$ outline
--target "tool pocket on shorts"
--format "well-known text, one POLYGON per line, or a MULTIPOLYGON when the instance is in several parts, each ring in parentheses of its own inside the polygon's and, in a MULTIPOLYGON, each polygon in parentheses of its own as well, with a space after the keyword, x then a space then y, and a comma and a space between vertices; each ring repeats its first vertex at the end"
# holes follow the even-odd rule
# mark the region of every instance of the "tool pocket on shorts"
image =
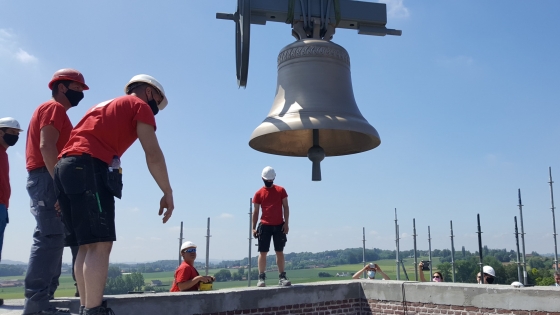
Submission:
POLYGON ((88 215, 89 219, 90 231, 91 235, 98 238, 105 238, 110 236, 110 223, 111 215, 106 209, 104 210, 102 209, 104 205, 102 205, 97 193, 91 194, 86 192, 86 198, 91 198, 92 202, 89 203, 89 207, 88 215))
POLYGON ((107 172, 103 174, 105 175, 104 181, 107 188, 111 194, 115 197, 120 199, 122 196, 122 190, 123 186, 122 175, 118 169, 116 170, 111 170, 113 171, 107 170, 107 172))

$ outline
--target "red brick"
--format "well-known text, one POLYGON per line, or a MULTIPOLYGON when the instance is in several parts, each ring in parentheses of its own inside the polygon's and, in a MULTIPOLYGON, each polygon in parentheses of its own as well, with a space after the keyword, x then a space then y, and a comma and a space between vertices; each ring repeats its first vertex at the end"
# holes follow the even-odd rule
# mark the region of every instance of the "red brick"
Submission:
POLYGON ((463 306, 453 306, 453 305, 449 307, 449 309, 454 310, 464 310, 465 307, 463 306))
POLYGON ((531 313, 527 311, 523 311, 516 310, 512 311, 513 314, 518 315, 530 315, 531 313))
MULTIPOLYGON (((496 313, 501 314, 511 314, 512 312, 511 310, 501 309, 496 309, 496 313)), ((544 312, 543 311, 543 315, 545 315, 548 313, 544 312)))
POLYGON ((547 315, 547 312, 533 311, 532 310, 531 315, 547 315))

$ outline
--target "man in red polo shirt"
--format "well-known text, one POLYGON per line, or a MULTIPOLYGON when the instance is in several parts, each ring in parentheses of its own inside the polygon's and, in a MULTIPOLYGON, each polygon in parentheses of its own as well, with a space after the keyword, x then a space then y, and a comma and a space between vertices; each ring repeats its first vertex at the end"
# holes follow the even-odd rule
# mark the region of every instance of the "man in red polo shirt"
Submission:
POLYGON ((100 103, 89 110, 72 132, 69 140, 59 156, 60 159, 55 168, 55 184, 65 226, 70 233, 67 237, 67 245, 79 245, 79 251, 76 259, 75 272, 79 290, 83 315, 104 315, 113 313, 102 302, 112 244, 116 241, 115 222, 115 206, 114 197, 120 198, 122 189, 122 170, 120 166, 120 159, 125 152, 138 138, 145 153, 147 165, 153 177, 163 193, 160 203, 159 214, 163 216, 163 224, 171 217, 174 208, 173 197, 164 156, 159 145, 155 132, 156 127, 155 115, 167 105, 167 99, 162 85, 152 76, 141 74, 133 77, 125 87, 126 95, 100 103))
MULTIPOLYGON (((18 121, 11 117, 6 117, 4 118, 0 118, 0 260, 1 262, 4 233, 5 229, 9 221, 8 213, 10 194, 11 196, 11 190, 9 178, 9 164, 7 152, 8 147, 15 145, 19 138, 19 133, 22 131, 18 121)), ((0 299, 0 305, 3 305, 3 299, 0 299)))
POLYGON ((291 282, 286 278, 286 274, 284 270, 285 262, 283 251, 287 239, 286 235, 289 230, 289 215, 288 196, 284 188, 273 184, 276 174, 272 167, 268 166, 262 170, 262 179, 265 186, 258 190, 255 194, 253 199, 254 209, 252 218, 253 228, 253 234, 258 240, 258 247, 259 255, 258 259, 259 279, 257 283, 257 287, 265 287, 266 272, 266 257, 270 247, 271 238, 273 239, 274 247, 276 254, 276 261, 279 273, 279 286, 290 286, 291 282), (259 216, 259 212, 262 207, 262 215, 257 229, 257 224, 259 216))
POLYGON ((11 189, 9 179, 9 164, 7 152, 8 147, 15 145, 19 138, 19 134, 22 130, 18 121, 11 117, 6 117, 4 118, 0 118, 0 262, 2 257, 3 237, 6 226, 9 221, 8 215, 9 201, 11 193, 11 189))
POLYGON ((170 292, 193 291, 198 291, 201 282, 204 283, 211 283, 216 279, 211 276, 201 276, 194 266, 194 262, 197 256, 196 251, 197 247, 192 241, 185 241, 180 248, 180 253, 183 258, 183 261, 176 271, 174 279, 170 292))
POLYGON ((23 314, 59 314, 56 308, 52 307, 49 302, 58 287, 65 236, 65 229, 58 210, 55 209, 56 199, 53 182, 54 167, 58 160, 57 156, 68 140, 72 129, 72 125, 67 115, 66 111, 77 105, 84 96, 83 91, 89 89, 85 82, 83 75, 78 71, 73 69, 62 69, 55 72, 48 86, 52 91, 52 99, 40 105, 35 111, 31 119, 27 133, 26 154, 26 167, 29 173, 27 188, 31 201, 31 211, 36 221, 36 225, 33 236, 33 241, 25 281, 25 300, 23 314))

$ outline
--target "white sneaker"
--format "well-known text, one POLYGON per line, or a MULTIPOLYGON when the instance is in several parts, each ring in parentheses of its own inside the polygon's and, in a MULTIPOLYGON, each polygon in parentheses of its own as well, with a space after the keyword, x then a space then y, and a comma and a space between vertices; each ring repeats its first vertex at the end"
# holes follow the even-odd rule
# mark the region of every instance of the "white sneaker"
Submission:
POLYGON ((266 277, 265 273, 261 273, 260 275, 259 273, 259 278, 257 283, 257 287, 266 287, 265 281, 266 277))
POLYGON ((279 276, 279 286, 291 286, 291 281, 286 278, 286 276, 285 272, 282 272, 279 276))

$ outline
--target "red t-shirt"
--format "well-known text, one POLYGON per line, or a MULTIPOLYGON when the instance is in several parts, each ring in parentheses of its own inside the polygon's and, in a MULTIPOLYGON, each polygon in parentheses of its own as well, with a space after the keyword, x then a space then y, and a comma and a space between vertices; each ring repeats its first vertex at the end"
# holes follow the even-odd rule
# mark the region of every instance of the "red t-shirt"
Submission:
POLYGON ((69 138, 72 130, 72 125, 66 113, 66 110, 63 105, 53 100, 49 100, 38 107, 33 114, 27 131, 26 154, 26 168, 29 171, 45 166, 42 154, 40 150, 40 136, 42 128, 48 125, 52 125, 59 131, 59 136, 56 145, 58 152, 59 152, 63 149, 69 138))
POLYGON ((76 126, 70 135, 70 139, 58 157, 60 158, 64 155, 78 155, 86 153, 107 163, 110 164, 114 156, 122 157, 125 151, 135 142, 138 137, 137 132, 137 121, 140 121, 156 128, 155 117, 148 104, 136 96, 128 95, 103 102, 91 108, 76 126))
POLYGON ((253 198, 253 203, 261 205, 262 212, 261 219, 261 223, 267 225, 279 225, 284 222, 283 215, 283 211, 282 200, 288 196, 284 188, 278 185, 274 185, 269 188, 263 187, 258 191, 255 194, 253 198))
POLYGON ((6 152, 8 150, 4 146, 0 145, 0 204, 2 204, 9 208, 9 200, 11 193, 11 189, 9 181, 9 165, 8 156, 6 152))
MULTIPOLYGON (((186 281, 194 279, 199 274, 195 267, 190 265, 184 261, 178 268, 175 273, 175 278, 172 286, 170 292, 179 292, 181 291, 178 286, 178 283, 186 282, 186 281)), ((199 282, 190 288, 185 291, 199 291, 199 282)))

